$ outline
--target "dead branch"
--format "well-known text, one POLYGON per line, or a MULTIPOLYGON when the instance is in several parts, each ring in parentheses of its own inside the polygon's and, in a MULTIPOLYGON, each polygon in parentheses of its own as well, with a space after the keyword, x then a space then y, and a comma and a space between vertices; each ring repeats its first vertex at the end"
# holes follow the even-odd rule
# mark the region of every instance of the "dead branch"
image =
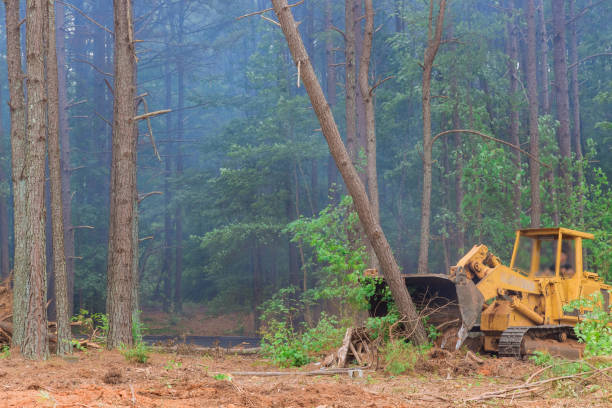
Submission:
POLYGON ((379 81, 370 89, 369 94, 371 97, 373 94, 374 90, 385 82, 391 79, 393 79, 396 77, 394 76, 389 76, 379 81))
POLYGON ((580 64, 581 64, 586 61, 600 56, 612 56, 612 53, 608 52, 603 52, 605 53, 599 53, 588 56, 580 60, 579 61, 568 66, 568 70, 570 70, 580 64))
MULTIPOLYGON (((263 10, 246 14, 238 17, 237 16, 236 20, 241 20, 241 19, 257 15, 261 15, 268 12, 273 10, 273 8, 268 8, 263 10)), ((290 8, 298 6, 302 4, 306 0, 302 0, 292 5, 287 6, 290 8)))
MULTIPOLYGON (((155 139, 153 133, 150 117, 147 117, 146 119, 149 132, 149 136, 151 144, 153 148, 155 156, 157 157, 160 162, 161 162, 161 158, 155 142, 155 139)), ((145 111, 145 113, 149 113, 148 106, 145 97, 148 94, 146 93, 141 96, 140 100, 142 101, 145 111)))
POLYGON ((234 372, 225 373, 217 372, 209 372, 210 375, 228 374, 231 376, 263 376, 261 377, 270 376, 308 376, 331 375, 343 374, 345 373, 350 375, 351 372, 373 372, 373 370, 353 369, 347 368, 343 369, 337 368, 339 369, 316 370, 312 371, 299 372, 295 371, 275 372, 271 371, 267 372, 263 371, 256 371, 234 372))
POLYGON ((85 99, 75 102, 69 102, 66 107, 68 108, 88 102, 87 99, 85 99))
POLYGON ((345 42, 346 40, 346 34, 342 30, 337 27, 332 25, 331 28, 333 30, 341 34, 344 40, 345 42))
POLYGON ((112 123, 96 111, 93 112, 108 125, 111 127, 112 127, 112 123))
POLYGON ((505 141, 485 134, 478 131, 465 129, 453 129, 455 130, 450 130, 439 133, 432 138, 432 145, 439 137, 455 133, 465 133, 470 134, 477 135, 485 139, 491 140, 508 146, 514 149, 519 151, 532 159, 541 165, 550 169, 553 168, 549 165, 541 162, 533 155, 517 146, 505 141))
POLYGON ((75 59, 76 62, 81 62, 86 64, 90 66, 96 71, 101 74, 109 77, 113 77, 113 74, 109 73, 103 71, 94 64, 86 60, 82 59, 75 59))
POLYGON ((280 27, 280 23, 270 18, 263 15, 261 15, 261 18, 276 25, 276 26, 280 27))
POLYGON ((72 226, 69 228, 70 230, 81 229, 95 229, 95 227, 93 226, 85 225, 81 225, 79 226, 72 226))
POLYGON ((153 195, 163 195, 163 192, 159 191, 154 191, 147 193, 143 194, 138 197, 138 203, 142 202, 145 199, 153 195))
POLYGON ((135 116, 132 120, 137 121, 144 119, 168 113, 173 111, 170 109, 163 109, 165 110, 160 110, 147 113, 135 116))
POLYGON ((69 3, 65 2, 61 0, 56 0, 57 2, 61 4, 69 7, 75 10, 76 11, 88 20, 100 28, 106 31, 112 35, 114 35, 113 31, 111 30, 99 23, 95 20, 87 15, 87 14, 77 7, 69 3))
POLYGON ((112 87, 112 86, 109 81, 105 78, 104 81, 112 95, 114 96, 114 91, 112 87))

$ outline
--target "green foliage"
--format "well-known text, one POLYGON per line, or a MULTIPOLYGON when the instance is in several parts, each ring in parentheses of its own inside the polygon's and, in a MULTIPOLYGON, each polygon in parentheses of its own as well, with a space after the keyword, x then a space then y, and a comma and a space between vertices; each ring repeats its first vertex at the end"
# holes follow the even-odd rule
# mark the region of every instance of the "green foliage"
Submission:
POLYGON ((582 315, 580 321, 574 328, 576 334, 580 342, 585 343, 585 355, 589 356, 612 355, 612 328, 610 325, 612 322, 612 314, 610 308, 604 310, 603 296, 599 291, 586 298, 576 299, 563 307, 565 311, 579 310, 582 315))
POLYGON ((309 218, 302 217, 288 225, 284 231, 292 235, 291 240, 299 245, 305 245, 312 250, 312 256, 310 260, 304 267, 315 280, 315 285, 304 294, 305 300, 313 301, 326 300, 334 300, 343 306, 346 318, 352 309, 367 309, 367 300, 375 292, 376 282, 363 276, 363 272, 366 268, 367 255, 363 244, 359 242, 358 218, 353 208, 351 198, 345 196, 337 206, 329 206, 320 212, 317 217, 309 218))
POLYGON ((0 359, 5 359, 9 357, 10 357, 10 346, 6 345, 3 345, 0 349, 0 359))
POLYGON ((389 332, 391 327, 396 324, 399 319, 399 314, 393 304, 389 304, 391 306, 387 315, 379 317, 369 317, 366 321, 365 325, 368 330, 372 335, 374 339, 382 338, 386 342, 389 338, 390 333, 389 332))
POLYGON ((310 328, 303 324, 301 333, 297 331, 285 321, 272 320, 266 323, 266 327, 261 330, 262 337, 261 344, 262 354, 273 361, 273 363, 282 367, 288 367, 292 366, 299 367, 312 361, 314 357, 319 357, 322 352, 338 347, 341 343, 345 327, 340 326, 335 318, 322 314, 316 326, 310 328))
POLYGON ((182 362, 171 359, 164 365, 164 369, 168 371, 170 371, 174 369, 182 367, 182 362))
POLYGON ((101 313, 90 313, 88 310, 80 309, 78 314, 72 317, 70 321, 77 323, 80 328, 81 334, 88 336, 92 341, 104 343, 106 340, 108 334, 109 328, 108 315, 101 313))
POLYGON ((232 379, 230 375, 226 374, 218 373, 220 374, 216 374, 212 377, 216 380, 223 381, 231 381, 232 379))
POLYGON ((407 342, 402 339, 394 339, 385 343, 381 350, 382 356, 385 363, 384 370, 393 375, 398 375, 413 370, 416 363, 422 356, 422 350, 411 343, 407 342))
POLYGON ((125 357, 127 361, 140 363, 143 364, 147 362, 150 357, 151 349, 143 342, 139 342, 130 347, 122 345, 119 350, 121 354, 125 357))

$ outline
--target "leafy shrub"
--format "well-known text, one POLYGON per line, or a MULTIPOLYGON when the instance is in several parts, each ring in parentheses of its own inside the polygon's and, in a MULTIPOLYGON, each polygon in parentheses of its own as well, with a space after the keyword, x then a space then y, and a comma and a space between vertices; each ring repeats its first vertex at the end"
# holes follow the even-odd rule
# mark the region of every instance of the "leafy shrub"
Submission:
POLYGON ((576 299, 564 307, 565 311, 579 310, 581 312, 585 311, 579 322, 574 328, 576 334, 580 342, 585 343, 585 356, 591 356, 612 355, 612 329, 609 325, 612 321, 612 316, 609 310, 605 310, 603 306, 603 296, 599 291, 586 298, 576 299))
POLYGON ((533 356, 528 358, 536 365, 544 367, 551 367, 543 374, 546 376, 556 377, 576 374, 582 372, 588 371, 592 368, 583 362, 577 361, 570 361, 560 358, 551 356, 549 353, 540 351, 535 351, 533 356))
POLYGON ((132 347, 130 347, 123 345, 120 348, 120 353, 125 357, 127 361, 141 363, 146 363, 150 357, 150 348, 146 344, 142 342, 138 342, 132 347))
POLYGON ((311 328, 304 326, 301 333, 285 322, 270 320, 262 331, 262 337, 261 346, 262 354, 281 367, 302 366, 310 362, 323 351, 338 347, 341 343, 344 329, 334 317, 323 314, 316 326, 311 328))
POLYGON ((79 313, 71 318, 71 322, 76 322, 80 328, 81 333, 89 337, 91 341, 100 342, 104 343, 106 341, 109 329, 108 315, 101 313, 91 313, 85 309, 80 309, 79 313))
POLYGON ((413 370, 416 363, 422 355, 422 351, 411 343, 400 339, 393 339, 385 343, 381 349, 381 353, 385 363, 384 370, 391 374, 398 375, 413 370))

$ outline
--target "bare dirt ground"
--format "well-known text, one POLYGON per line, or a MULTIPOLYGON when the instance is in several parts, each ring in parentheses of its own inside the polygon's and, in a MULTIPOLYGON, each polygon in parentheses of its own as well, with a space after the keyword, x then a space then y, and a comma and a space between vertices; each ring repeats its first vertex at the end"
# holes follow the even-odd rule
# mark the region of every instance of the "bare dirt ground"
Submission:
POLYGON ((94 350, 78 353, 68 358, 53 357, 43 362, 29 362, 13 356, 0 360, 0 407, 293 407, 449 407, 453 406, 542 407, 612 407, 612 381, 607 385, 576 395, 551 388, 541 392, 514 398, 496 399, 474 402, 466 401, 486 392, 521 383, 538 368, 531 364, 511 359, 487 359, 480 365, 469 364, 460 358, 453 360, 432 358, 418 364, 414 372, 404 376, 393 377, 380 371, 364 372, 362 377, 344 374, 332 376, 300 376, 299 372, 319 369, 317 365, 292 370, 296 375, 274 377, 238 376, 213 378, 216 373, 229 373, 239 371, 279 371, 260 357, 215 354, 211 355, 154 353, 147 364, 128 363, 119 352, 94 350))

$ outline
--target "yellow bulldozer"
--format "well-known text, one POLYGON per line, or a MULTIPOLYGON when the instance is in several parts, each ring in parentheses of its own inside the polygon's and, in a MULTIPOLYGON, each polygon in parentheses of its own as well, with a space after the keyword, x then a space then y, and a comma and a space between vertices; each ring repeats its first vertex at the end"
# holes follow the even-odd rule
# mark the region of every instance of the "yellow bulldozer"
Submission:
MULTIPOLYGON (((597 292, 601 292, 604 310, 610 310, 610 293, 612 286, 606 284, 596 273, 588 272, 585 263, 583 240, 595 238, 592 234, 563 228, 518 229, 509 267, 505 265, 483 245, 476 245, 446 274, 403 275, 407 286, 416 304, 428 317, 428 322, 441 330, 437 345, 447 349, 458 349, 464 344, 473 349, 496 353, 500 356, 522 357, 540 351, 575 359, 581 357, 583 346, 577 342, 573 328, 580 320, 585 310, 567 310, 563 307, 575 299, 586 298, 597 292)), ((371 312, 374 316, 385 314, 387 308, 381 298, 374 297, 371 302, 371 312)))

